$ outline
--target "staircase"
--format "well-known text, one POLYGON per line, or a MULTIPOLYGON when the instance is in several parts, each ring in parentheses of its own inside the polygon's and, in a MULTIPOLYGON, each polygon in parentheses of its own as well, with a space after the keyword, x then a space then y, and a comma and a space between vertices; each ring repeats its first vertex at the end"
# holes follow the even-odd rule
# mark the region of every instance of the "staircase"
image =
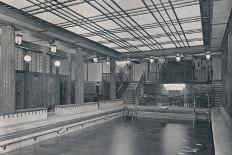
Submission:
POLYGON ((212 96, 212 101, 211 101, 213 106, 220 106, 222 101, 222 89, 221 80, 214 80, 212 83, 212 93, 213 91, 212 96))
POLYGON ((123 101, 124 99, 124 103, 127 104, 134 104, 135 100, 134 102, 134 95, 133 97, 134 89, 134 88, 137 86, 138 82, 130 82, 123 94, 121 98, 123 101))

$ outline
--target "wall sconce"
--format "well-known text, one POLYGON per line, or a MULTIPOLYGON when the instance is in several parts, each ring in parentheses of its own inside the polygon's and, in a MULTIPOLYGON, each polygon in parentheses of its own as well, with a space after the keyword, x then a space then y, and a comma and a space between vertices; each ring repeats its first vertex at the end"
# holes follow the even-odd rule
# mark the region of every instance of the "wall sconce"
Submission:
POLYGON ((210 60, 211 56, 210 52, 207 52, 206 55, 206 60, 210 60))
POLYGON ((150 63, 154 63, 154 58, 152 57, 150 57, 150 63))
POLYGON ((98 62, 98 58, 96 57, 94 57, 93 60, 94 63, 97 63, 98 62))
POLYGON ((54 44, 49 45, 51 46, 51 51, 52 53, 56 53, 57 48, 58 47, 54 44))
POLYGON ((176 62, 180 62, 181 59, 179 54, 177 54, 176 57, 176 62))
POLYGON ((24 61, 28 63, 31 61, 31 56, 27 55, 24 56, 24 61))
POLYGON ((21 45, 22 43, 22 35, 18 34, 15 36, 15 42, 17 45, 21 45))
POLYGON ((110 66, 110 58, 107 58, 106 63, 107 66, 110 66))
POLYGON ((130 65, 131 61, 129 58, 128 58, 126 62, 127 65, 130 65))
POLYGON ((57 68, 58 67, 61 65, 60 61, 55 61, 54 64, 57 68))

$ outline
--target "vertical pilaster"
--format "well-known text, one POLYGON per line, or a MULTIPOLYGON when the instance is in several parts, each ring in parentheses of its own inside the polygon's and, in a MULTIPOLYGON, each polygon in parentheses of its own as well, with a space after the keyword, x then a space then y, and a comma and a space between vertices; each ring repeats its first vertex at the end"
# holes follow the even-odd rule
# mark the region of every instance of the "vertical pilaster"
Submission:
POLYGON ((228 65, 227 68, 227 84, 226 82, 227 90, 227 95, 228 95, 227 99, 226 108, 229 109, 232 107, 231 105, 232 97, 231 95, 232 91, 232 71, 230 67, 232 66, 232 33, 231 31, 228 35, 228 49, 227 64, 228 65))
POLYGON ((132 64, 128 64, 130 65, 126 65, 128 66, 129 80, 129 81, 133 81, 133 68, 132 64))
POLYGON ((43 80, 42 87, 42 91, 41 93, 43 97, 42 102, 43 102, 41 106, 44 107, 48 106, 47 105, 47 72, 46 74, 47 69, 47 65, 49 65, 50 68, 50 64, 47 64, 47 55, 46 51, 43 51, 42 54, 42 76, 43 80))
POLYGON ((222 101, 224 107, 225 105, 227 100, 226 95, 226 88, 225 90, 226 86, 226 73, 225 75, 226 71, 226 62, 225 64, 226 60, 226 51, 223 51, 221 57, 221 61, 222 59, 221 63, 222 61, 221 66, 222 64, 221 68, 221 72, 222 84, 222 88, 225 88, 223 89, 222 90, 222 101))
POLYGON ((49 64, 50 75, 51 74, 53 74, 53 57, 51 55, 49 61, 50 59, 49 64))
POLYGON ((15 111, 15 31, 13 26, 7 25, 3 25, 5 26, 2 26, 1 47, 0 54, 0 113, 10 113, 15 111))
POLYGON ((71 82, 72 70, 72 66, 71 53, 69 53, 67 54, 68 60, 69 74, 67 81, 67 85, 66 94, 67 95, 66 98, 67 100, 66 101, 67 103, 65 104, 71 104, 71 82))
POLYGON ((76 50, 75 57, 75 104, 80 104, 84 103, 84 81, 83 64, 83 52, 81 48, 79 48, 76 50))
POLYGON ((110 89, 109 93, 110 91, 109 98, 111 100, 115 100, 116 98, 116 70, 115 66, 116 68, 115 64, 115 60, 114 59, 110 59, 110 89))

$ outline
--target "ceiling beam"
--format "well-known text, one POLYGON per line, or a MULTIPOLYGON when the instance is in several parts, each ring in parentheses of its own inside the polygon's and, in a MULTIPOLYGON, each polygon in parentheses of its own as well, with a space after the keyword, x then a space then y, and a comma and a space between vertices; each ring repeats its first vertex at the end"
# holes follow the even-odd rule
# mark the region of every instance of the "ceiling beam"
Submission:
MULTIPOLYGON (((173 48, 166 49, 162 50, 152 50, 140 52, 136 52, 130 53, 131 52, 122 53, 121 55, 121 59, 129 58, 133 59, 142 58, 148 58, 152 56, 156 57, 163 56, 175 56, 176 54, 180 54, 185 56, 186 55, 192 55, 196 54, 205 53, 207 48, 206 46, 193 46, 191 47, 173 48)), ((216 51, 211 51, 212 53, 215 52, 219 52, 215 50, 216 51)))
POLYGON ((46 52, 47 54, 57 58, 66 59, 67 57, 67 52, 61 51, 62 50, 57 50, 56 53, 52 53, 50 47, 40 45, 32 43, 25 41, 23 41, 21 45, 17 45, 18 48, 26 49, 37 52, 46 52))
MULTIPOLYGON (((52 53, 50 47, 44 46, 29 42, 25 41, 23 41, 21 45, 17 45, 18 48, 20 48, 29 50, 37 52, 46 52, 48 56, 49 55, 52 56, 53 59, 66 59, 68 58, 68 54, 72 54, 71 55, 72 60, 76 60, 74 59, 75 57, 75 52, 72 51, 70 52, 65 51, 61 50, 57 50, 56 53, 52 53)), ((85 62, 88 58, 90 54, 85 48, 84 50, 84 60, 85 62)))
POLYGON ((27 13, 8 5, 4 3, 0 2, 0 18, 1 22, 5 22, 4 23, 13 25, 20 28, 25 29, 36 32, 44 36, 44 35, 48 37, 50 40, 51 36, 54 40, 58 40, 63 42, 68 43, 77 47, 81 47, 95 52, 100 54, 109 56, 110 57, 118 58, 120 54, 120 53, 112 49, 98 43, 74 33, 59 27, 55 25, 40 19, 27 13))

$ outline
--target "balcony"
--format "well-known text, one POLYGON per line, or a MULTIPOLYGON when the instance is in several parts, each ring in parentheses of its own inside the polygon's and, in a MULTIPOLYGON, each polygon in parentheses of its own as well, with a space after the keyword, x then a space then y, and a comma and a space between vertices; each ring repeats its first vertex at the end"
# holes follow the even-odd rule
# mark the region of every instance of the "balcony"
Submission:
POLYGON ((212 79, 212 72, 210 71, 200 70, 197 70, 193 71, 173 71, 155 72, 150 72, 146 74, 146 83, 193 83, 197 84, 206 83, 211 83, 212 79))

